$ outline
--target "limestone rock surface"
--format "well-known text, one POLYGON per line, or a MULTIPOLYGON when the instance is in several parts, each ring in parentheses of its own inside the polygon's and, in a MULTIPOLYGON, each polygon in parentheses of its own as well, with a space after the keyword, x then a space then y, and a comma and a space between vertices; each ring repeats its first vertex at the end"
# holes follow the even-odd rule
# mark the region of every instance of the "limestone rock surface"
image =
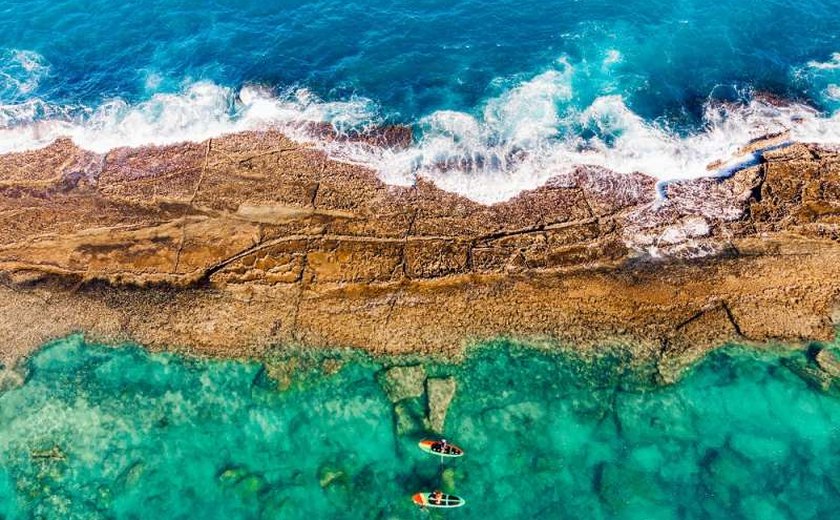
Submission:
MULTIPOLYGON (((625 175, 591 167, 559 173, 545 185, 489 207, 447 192, 422 179, 411 187, 387 186, 369 169, 332 160, 319 150, 268 130, 229 135, 199 143, 117 149, 100 156, 62 139, 41 150, 0 155, 0 362, 9 365, 48 340, 77 331, 108 341, 132 340, 153 348, 215 356, 252 357, 283 343, 316 347, 359 347, 374 353, 459 355, 467 344, 500 336, 553 342, 588 349, 621 342, 641 358, 666 360, 666 373, 726 340, 762 342, 828 339, 834 334, 833 316, 840 297, 840 154, 824 147, 796 144, 762 153, 759 163, 724 179, 681 180, 656 190, 655 180, 641 173, 625 175)), ((367 138, 372 144, 404 143, 411 137, 398 129, 367 138)))

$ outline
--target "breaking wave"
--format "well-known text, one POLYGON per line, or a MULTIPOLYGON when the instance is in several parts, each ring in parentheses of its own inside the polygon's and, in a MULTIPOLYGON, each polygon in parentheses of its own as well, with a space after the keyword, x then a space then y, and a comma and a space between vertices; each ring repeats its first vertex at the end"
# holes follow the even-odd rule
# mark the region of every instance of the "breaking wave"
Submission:
MULTIPOLYGON (((415 143, 406 149, 386 149, 350 142, 319 143, 335 158, 367 165, 377 170, 385 182, 404 185, 413 183, 420 176, 431 180, 440 187, 484 203, 495 203, 540 185, 550 177, 581 165, 594 165, 625 173, 639 171, 667 180, 714 175, 748 159, 752 151, 743 147, 754 140, 772 134, 791 141, 840 143, 840 112, 825 113, 803 103, 783 103, 745 92, 739 101, 722 102, 710 96, 703 106, 702 122, 689 130, 673 129, 666 120, 648 120, 635 113, 621 94, 601 94, 582 104, 577 91, 581 83, 597 81, 590 69, 562 59, 538 75, 514 82, 472 112, 436 111, 415 122, 415 143)), ((133 104, 117 97, 94 107, 52 104, 36 96, 0 106, 0 153, 39 148, 65 135, 82 147, 101 153, 122 146, 163 145, 187 140, 198 141, 228 133, 277 127, 299 140, 313 140, 302 130, 307 122, 329 122, 340 132, 377 127, 388 120, 373 100, 355 96, 342 101, 323 101, 306 88, 279 90, 249 84, 237 90, 204 80, 185 85, 178 93, 154 93, 149 99, 133 104)), ((40 78, 49 73, 49 64, 33 52, 17 51, 6 56, 0 77, 5 100, 34 92, 40 78)), ((831 72, 840 69, 840 54, 834 54, 828 62, 812 62, 795 72, 801 79, 827 82, 821 88, 827 101, 840 97, 831 72)), ((609 50, 596 70, 604 74, 623 59, 619 51, 609 50)))
POLYGON ((570 96, 568 74, 551 72, 542 74, 489 101, 479 116, 458 112, 437 112, 420 121, 421 135, 416 145, 409 150, 381 152, 375 164, 383 177, 392 182, 411 182, 413 176, 422 175, 443 188, 489 204, 507 199, 524 190, 541 185, 550 177, 581 165, 596 165, 621 173, 644 172, 665 181, 714 175, 750 159, 753 152, 746 145, 765 136, 773 135, 782 140, 840 144, 840 115, 827 115, 801 103, 780 104, 757 95, 739 103, 726 103, 708 99, 703 108, 702 125, 693 131, 682 132, 669 128, 666 122, 646 120, 632 111, 623 97, 618 95, 599 96, 589 105, 581 109, 565 102, 570 96))
POLYGON ((828 61, 820 62, 815 60, 809 61, 807 65, 809 68, 821 70, 835 70, 840 69, 840 52, 832 53, 831 57, 828 61))
POLYGON ((375 123, 376 115, 369 100, 354 100, 338 102, 323 102, 303 88, 276 94, 262 87, 247 86, 238 91, 209 82, 196 82, 177 93, 157 93, 147 100, 133 105, 121 99, 110 100, 95 108, 80 106, 57 106, 36 98, 18 104, 0 105, 0 153, 20 151, 42 147, 60 137, 69 137, 79 146, 99 153, 125 146, 164 145, 184 141, 199 141, 228 133, 295 124, 307 121, 328 122, 340 129, 375 123))

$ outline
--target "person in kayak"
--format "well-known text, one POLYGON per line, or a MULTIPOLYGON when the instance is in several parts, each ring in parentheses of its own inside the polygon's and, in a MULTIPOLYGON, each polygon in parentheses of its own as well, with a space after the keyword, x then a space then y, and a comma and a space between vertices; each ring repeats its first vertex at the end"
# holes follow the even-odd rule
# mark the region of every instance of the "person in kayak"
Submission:
POLYGON ((441 491, 439 490, 435 490, 432 494, 430 498, 431 502, 436 505, 441 505, 443 500, 443 495, 441 491))
POLYGON ((444 453, 444 455, 447 451, 447 440, 442 438, 439 444, 440 453, 444 453))

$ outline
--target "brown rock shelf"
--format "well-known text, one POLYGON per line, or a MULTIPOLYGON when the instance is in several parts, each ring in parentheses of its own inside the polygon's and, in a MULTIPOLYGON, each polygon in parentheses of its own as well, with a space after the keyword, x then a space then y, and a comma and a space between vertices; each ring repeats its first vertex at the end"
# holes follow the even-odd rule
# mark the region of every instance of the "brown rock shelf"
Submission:
POLYGON ((314 147, 298 144, 275 132, 249 132, 192 144, 114 150, 104 156, 84 151, 64 139, 38 151, 0 155, 0 362, 11 363, 47 340, 79 330, 109 341, 130 340, 155 348, 219 356, 258 356, 272 345, 351 346, 387 354, 426 353, 456 356, 468 343, 503 336, 589 349, 620 342, 641 358, 658 360, 666 378, 712 347, 728 340, 759 342, 831 338, 840 292, 840 153, 800 143, 763 153, 760 163, 724 179, 700 179, 667 184, 664 199, 657 198, 655 180, 642 174, 624 175, 586 166, 551 179, 546 185, 490 207, 441 190, 421 178, 413 187, 386 186, 369 169, 332 160, 314 147))

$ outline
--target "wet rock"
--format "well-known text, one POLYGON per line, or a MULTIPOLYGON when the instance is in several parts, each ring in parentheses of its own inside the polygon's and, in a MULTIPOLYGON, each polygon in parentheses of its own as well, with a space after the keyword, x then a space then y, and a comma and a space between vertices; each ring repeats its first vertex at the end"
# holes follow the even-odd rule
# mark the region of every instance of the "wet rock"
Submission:
MULTIPOLYGON (((315 147, 294 142, 275 130, 223 135, 204 142, 114 150, 103 156, 83 151, 66 139, 40 150, 0 155, 0 297, 5 305, 0 321, 1 361, 12 364, 49 339, 83 329, 102 341, 120 342, 129 338, 155 349, 178 347, 199 355, 257 359, 280 343, 317 347, 359 347, 378 354, 432 353, 457 357, 467 340, 505 335, 526 339, 548 338, 583 348, 612 341, 618 330, 637 358, 658 359, 664 344, 676 366, 728 340, 827 340, 834 334, 840 282, 835 270, 840 258, 840 155, 824 147, 799 144, 762 152, 759 163, 725 178, 685 180, 667 185, 664 199, 657 197, 656 180, 639 172, 627 175, 596 168, 579 168, 504 202, 486 205, 443 190, 423 178, 411 187, 386 185, 368 168, 333 160, 315 147), (669 341, 693 314, 725 300, 734 319, 703 320, 712 330, 697 341, 669 341)), ((324 127, 324 140, 355 139, 358 146, 405 146, 411 135, 404 127, 345 136, 324 127)), ((394 385, 392 400, 422 394, 421 383, 394 385)), ((292 384, 293 366, 266 367, 282 387, 292 384)))
POLYGON ((426 386, 428 401, 428 416, 427 420, 429 429, 437 433, 443 433, 447 411, 456 391, 457 383, 454 377, 446 378, 429 378, 426 382, 426 386))
POLYGON ((360 140, 377 147, 403 149, 407 148, 411 145, 413 137, 413 133, 410 126, 402 125, 392 125, 373 129, 369 129, 363 132, 353 135, 352 138, 360 140))
POLYGON ((423 365, 412 365, 410 366, 397 366, 389 368, 379 374, 378 378, 379 382, 388 398, 392 403, 396 403, 405 399, 419 397, 423 395, 424 391, 424 383, 426 379, 426 373, 423 365))
POLYGON ((751 139, 748 144, 742 147, 738 150, 737 155, 741 155, 758 152, 769 148, 779 146, 786 142, 790 137, 790 130, 780 132, 770 133, 751 139))
POLYGON ((671 182, 665 188, 668 199, 663 204, 663 208, 673 209, 674 214, 652 213, 664 218, 664 224, 668 226, 668 221, 674 218, 701 216, 708 221, 715 222, 734 222, 742 218, 748 209, 747 201, 754 195, 752 191, 760 182, 761 168, 755 167, 741 170, 725 180, 717 178, 671 182))
POLYGON ((697 359, 702 356, 704 350, 703 345, 725 342, 727 338, 737 337, 739 333, 734 317, 725 305, 720 304, 697 311, 685 317, 672 334, 665 340, 657 366, 659 376, 664 383, 672 383, 679 379, 680 375, 697 359))
POLYGON ((578 190, 582 193, 592 214, 596 216, 608 216, 625 209, 650 204, 656 199, 656 179, 641 173, 621 174, 603 168, 591 166, 581 166, 570 172, 553 177, 547 182, 546 187, 567 188, 578 190))
POLYGON ((313 122, 305 124, 305 130, 312 136, 326 142, 351 142, 367 144, 374 147, 404 149, 411 145, 413 137, 411 126, 401 125, 391 125, 360 130, 352 130, 341 132, 337 131, 331 123, 325 122, 313 122))

